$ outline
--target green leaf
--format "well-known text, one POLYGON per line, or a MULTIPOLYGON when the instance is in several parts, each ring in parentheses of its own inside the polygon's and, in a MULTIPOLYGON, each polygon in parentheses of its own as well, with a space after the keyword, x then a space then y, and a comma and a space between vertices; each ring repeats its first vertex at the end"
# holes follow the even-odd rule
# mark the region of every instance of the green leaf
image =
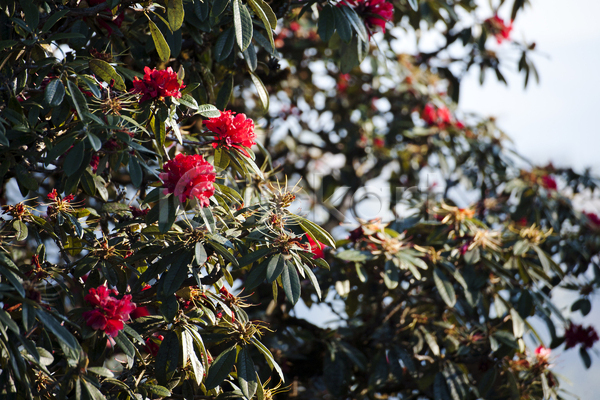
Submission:
POLYGON ((63 154, 71 147, 77 137, 73 135, 74 136, 67 137, 61 141, 57 143, 51 148, 47 152, 45 160, 46 163, 56 160, 59 156, 63 154))
POLYGON ((453 285, 446 276, 440 269, 436 268, 433 275, 436 286, 441 296, 444 301, 449 307, 453 307, 456 303, 456 298, 455 291, 453 285))
POLYGON ((214 0, 213 3, 210 13, 211 17, 218 17, 226 8, 229 3, 230 0, 214 0))
POLYGON ((587 351, 584 347, 580 347, 580 355, 586 369, 588 369, 590 368, 592 363, 591 361, 591 357, 590 357, 588 352, 587 351))
POLYGON ((236 39, 239 47, 242 52, 246 50, 251 42, 253 33, 252 20, 247 8, 240 0, 233 0, 233 15, 236 39))
POLYGON ((32 31, 35 31, 39 22, 39 17, 40 13, 38 9, 38 3, 30 0, 20 0, 21 6, 25 15, 25 20, 27 24, 32 31))
POLYGON ((318 27, 317 31, 319 35, 324 42, 328 42, 333 34, 335 30, 335 18, 333 8, 330 4, 326 4, 320 12, 319 14, 318 27))
POLYGON ((407 0, 410 6, 414 11, 418 11, 419 6, 418 5, 418 0, 407 0))
POLYGON ((120 331, 116 337, 114 339, 116 343, 123 351, 126 355, 132 358, 136 357, 135 356, 135 348, 132 342, 127 337, 124 333, 123 331, 120 331))
POLYGON ((12 225, 16 232, 16 240, 18 241, 22 241, 28 238, 28 230, 27 226, 22 220, 16 219, 15 218, 12 225))
POLYGON ((258 384, 254 364, 246 347, 247 346, 242 346, 238 354, 237 365, 238 382, 241 390, 245 397, 249 400, 253 397, 256 392, 258 384))
POLYGON ((209 15, 210 7, 209 1, 207 0, 193 0, 194 6, 194 12, 196 15, 200 20, 201 21, 205 21, 209 15))
POLYGON ((44 93, 44 105, 51 107, 58 107, 62 103, 65 93, 65 87, 60 79, 53 79, 46 87, 44 93))
POLYGON ((285 266, 281 274, 283 288, 287 298, 294 306, 300 297, 301 291, 301 286, 299 277, 295 267, 291 262, 285 261, 285 266))
POLYGON ((157 385, 145 384, 141 384, 140 387, 153 394, 159 397, 168 397, 172 394, 170 390, 163 386, 157 385))
POLYGON ((173 330, 172 330, 167 332, 167 333, 159 348, 155 361, 156 380, 161 385, 167 385, 169 381, 177 369, 179 362, 181 348, 177 333, 173 330))
POLYGON ((77 85, 72 82, 68 79, 67 84, 68 88, 71 95, 74 106, 80 118, 87 119, 87 116, 89 113, 87 102, 77 85))
POLYGON ((215 48, 214 55, 216 61, 220 62, 226 59, 230 54, 232 52, 235 40, 235 33, 233 28, 228 28, 219 36, 215 44, 215 48))
POLYGON ((162 284, 162 297, 166 298, 168 296, 173 294, 178 291, 185 280, 188 276, 189 266, 192 261, 192 253, 186 251, 177 258, 171 265, 167 271, 161 276, 160 281, 162 284))
POLYGON ((280 377, 283 383, 285 382, 285 378, 283 373, 280 367, 273 357, 271 353, 259 340, 254 337, 253 336, 250 340, 254 345, 263 355, 265 359, 271 368, 276 370, 280 377))
POLYGON ((347 6, 343 6, 337 7, 333 7, 332 6, 335 20, 335 26, 339 36, 344 42, 349 43, 352 38, 352 28, 347 16, 341 8, 346 8, 347 6))
POLYGON ((242 267, 249 265, 257 261, 261 258, 267 255, 272 252, 272 249, 268 248, 262 248, 247 254, 240 258, 238 261, 239 266, 242 267))
POLYGON ((131 156, 129 160, 129 164, 128 165, 129 171, 133 185, 136 187, 140 187, 142 183, 143 179, 143 172, 139 163, 139 162, 136 157, 132 156, 131 156))
POLYGON ((64 327, 58 322, 48 313, 36 307, 35 312, 37 317, 47 329, 51 332, 56 336, 60 343, 65 345, 73 351, 72 355, 76 355, 78 357, 81 350, 79 344, 73 335, 64 327))
POLYGON ((216 103, 216 107, 219 109, 225 109, 233 93, 234 80, 232 74, 229 74, 224 80, 224 82, 217 96, 216 103))
POLYGON ((198 110, 197 113, 207 118, 212 118, 219 117, 221 113, 219 109, 214 106, 210 104, 206 104, 198 106, 198 110))
POLYGON ((263 83, 260 79, 255 73, 250 71, 252 81, 256 88, 262 106, 263 112, 267 112, 269 110, 270 98, 269 94, 266 88, 263 83))
POLYGON ((176 197, 172 195, 166 201, 162 201, 154 207, 159 207, 159 214, 158 218, 159 230, 160 233, 165 233, 169 231, 175 221, 176 217, 177 206, 175 203, 176 197))
POLYGON ((336 248, 336 243, 332 236, 326 231, 318 225, 311 221, 297 215, 290 216, 297 221, 305 232, 310 235, 313 239, 333 248, 336 248))
POLYGON ((0 322, 2 322, 2 325, 10 330, 16 334, 19 335, 19 327, 16 322, 12 319, 9 313, 2 309, 0 309, 0 322))
POLYGON ((583 316, 586 316, 591 310, 591 304, 590 300, 586 298, 582 298, 573 303, 572 307, 571 308, 571 312, 575 312, 579 310, 580 310, 583 316))
POLYGON ((111 84, 111 81, 114 81, 114 86, 117 90, 126 91, 126 86, 123 79, 110 64, 102 60, 97 59, 93 59, 89 61, 89 67, 92 72, 106 82, 111 84))
POLYGON ((230 373, 236 361, 236 344, 220 354, 213 362, 210 366, 208 372, 205 382, 206 389, 209 390, 218 386, 230 373))
POLYGON ((14 40, 0 40, 0 51, 2 51, 8 48, 10 48, 17 44, 18 42, 14 40))
POLYGON ((265 3, 261 0, 248 0, 248 3, 254 12, 258 17, 262 21, 266 31, 272 51, 275 47, 273 35, 273 29, 275 28, 277 20, 269 5, 265 3), (275 22, 272 24, 271 22, 275 22))
POLYGON ((47 19, 42 28, 42 33, 46 33, 47 32, 61 19, 68 14, 70 10, 66 9, 54 13, 47 19))
POLYGON ((162 62, 168 62, 170 55, 170 49, 162 33, 153 21, 149 20, 149 26, 152 37, 159 57, 162 62))
POLYGON ((266 278, 266 271, 269 264, 269 260, 265 260, 257 266, 253 267, 250 272, 247 276, 244 282, 244 290, 247 292, 253 289, 263 282, 266 278))
POLYGON ((200 266, 207 262, 208 257, 205 249, 201 242, 197 242, 195 245, 195 258, 196 264, 200 265, 200 266))
POLYGON ((84 156, 85 145, 83 141, 80 141, 69 151, 65 158, 63 169, 66 176, 70 176, 74 174, 78 170, 82 163, 84 156))
POLYGON ((87 138, 89 142, 94 150, 94 151, 98 151, 100 150, 102 146, 102 142, 101 141, 97 136, 90 132, 87 133, 87 138))
POLYGON ((168 18, 169 25, 172 31, 174 32, 180 29, 183 23, 184 19, 184 9, 182 0, 168 0, 168 6, 167 10, 168 18))
POLYGON ((283 270, 285 265, 285 261, 284 257, 280 254, 276 254, 273 258, 271 258, 268 264, 266 272, 266 278, 269 284, 277 279, 281 274, 283 270))
POLYGON ((365 26, 364 22, 360 19, 356 12, 353 8, 343 6, 339 8, 341 8, 347 17, 355 31, 357 32, 358 36, 362 41, 367 42, 369 41, 369 37, 367 32, 365 26))
POLYGON ((84 382, 84 386, 87 392, 89 397, 87 398, 94 400, 106 400, 106 398, 99 389, 86 379, 90 379, 88 378, 80 380, 84 382))
POLYGON ((398 286, 399 282, 399 271, 397 267, 392 260, 387 260, 384 266, 384 271, 383 275, 384 283, 388 289, 394 289, 398 286))

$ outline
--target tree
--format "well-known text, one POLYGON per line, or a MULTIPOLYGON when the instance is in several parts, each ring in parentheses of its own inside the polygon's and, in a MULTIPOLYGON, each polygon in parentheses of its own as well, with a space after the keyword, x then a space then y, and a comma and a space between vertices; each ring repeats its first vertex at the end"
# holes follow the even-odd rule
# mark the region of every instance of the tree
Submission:
MULTIPOLYGON (((142 398, 323 398, 538 399, 565 396, 552 370, 550 349, 578 347, 585 365, 592 364, 588 351, 599 338, 593 327, 572 324, 551 301, 557 286, 581 293, 571 309, 587 315, 592 307, 589 298, 599 284, 600 218, 576 210, 571 200, 580 192, 596 193, 597 180, 590 173, 530 165, 511 149, 509 141, 492 120, 459 114, 460 79, 474 67, 505 82, 495 45, 512 49, 527 86, 531 74, 538 76, 530 57, 535 45, 510 40, 511 23, 494 14, 481 22, 474 1, 421 0, 275 1, 253 0, 84 1, 2 0, 0 47, 0 169, 3 211, 0 227, 0 390, 3 398, 113 399, 142 398), (409 55, 394 52, 394 42, 401 31, 437 31, 446 43, 434 52, 409 55), (297 316, 292 308, 300 299, 309 306, 321 301, 340 315, 336 330, 297 316), (385 191, 380 220, 364 219, 344 233, 338 223, 368 207, 374 178, 385 191), (548 329, 538 334, 531 322, 538 317, 548 329), (476 200, 462 207, 457 200, 463 194, 476 200)), ((527 1, 515 0, 511 9, 501 1, 513 21, 527 1)))

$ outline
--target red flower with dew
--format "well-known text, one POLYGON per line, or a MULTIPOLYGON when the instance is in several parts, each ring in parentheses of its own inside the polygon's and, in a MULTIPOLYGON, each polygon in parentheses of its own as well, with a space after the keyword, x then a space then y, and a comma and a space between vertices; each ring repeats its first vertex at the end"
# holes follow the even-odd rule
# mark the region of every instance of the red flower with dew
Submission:
POLYGON ((175 72, 170 67, 165 70, 150 69, 148 66, 143 69, 145 73, 143 79, 135 77, 133 83, 134 87, 132 92, 142 94, 140 101, 140 103, 157 98, 161 99, 168 97, 181 98, 181 94, 180 90, 186 87, 182 82, 180 83, 175 72))
POLYGON ((565 332, 565 349, 573 348, 580 343, 584 349, 591 348, 595 342, 599 340, 599 337, 593 326, 585 328, 581 325, 571 323, 565 332))
POLYGON ((255 140, 256 136, 254 123, 252 119, 248 118, 242 113, 237 114, 230 111, 221 112, 220 117, 211 118, 203 122, 206 128, 215 134, 215 140, 213 143, 213 148, 222 147, 229 149, 233 147, 237 149, 249 157, 249 154, 244 147, 250 148, 256 144, 255 140))
POLYGON ((313 253, 313 259, 323 259, 324 257, 324 250, 326 246, 322 243, 318 241, 316 241, 311 237, 307 234, 307 239, 310 245, 311 249, 310 251, 313 253))
POLYGON ((209 198, 213 195, 215 190, 213 183, 216 177, 214 167, 200 155, 185 155, 180 153, 173 159, 165 163, 163 167, 164 172, 160 173, 159 177, 164 183, 164 194, 172 193, 179 198, 182 203, 191 198, 196 198, 202 208, 209 205, 209 198))
POLYGON ((484 21, 490 31, 495 37, 498 43, 499 44, 506 40, 510 40, 510 34, 513 28, 512 21, 508 24, 505 23, 503 19, 502 19, 496 15, 484 21))
POLYGON ((100 286, 97 288, 91 288, 88 293, 84 298, 90 305, 94 306, 94 309, 84 312, 82 317, 86 320, 86 324, 95 330, 102 330, 109 336, 116 337, 119 331, 124 328, 124 321, 129 320, 131 314, 136 308, 136 304, 131 302, 131 295, 125 295, 122 299, 118 299, 113 295, 118 295, 117 291, 113 289, 109 289, 105 286, 100 286))
POLYGON ((385 24, 392 20, 394 12, 393 4, 384 0, 357 0, 348 2, 355 7, 357 13, 364 18, 364 21, 367 28, 372 31, 378 26, 385 32, 385 24))
POLYGON ((153 335, 145 340, 146 345, 146 349, 148 353, 155 357, 158 353, 158 352, 160 345, 164 339, 164 336, 156 333, 153 334, 153 335))
POLYGON ((541 177, 541 183, 544 188, 548 190, 557 190, 557 184, 554 178, 549 175, 544 175, 546 176, 541 177))

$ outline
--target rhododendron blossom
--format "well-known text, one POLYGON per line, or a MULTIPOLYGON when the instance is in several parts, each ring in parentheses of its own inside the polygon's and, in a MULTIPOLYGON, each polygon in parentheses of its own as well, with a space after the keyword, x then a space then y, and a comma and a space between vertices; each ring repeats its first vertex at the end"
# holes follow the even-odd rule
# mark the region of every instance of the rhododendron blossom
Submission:
POLYGON ((219 117, 211 118, 204 122, 206 128, 215 134, 215 140, 213 144, 213 148, 221 147, 230 148, 235 148, 239 150, 247 156, 250 156, 244 147, 250 148, 256 144, 255 140, 256 136, 254 123, 252 119, 248 118, 242 113, 236 114, 231 111, 223 111, 219 117))
POLYGON ((584 329, 582 325, 574 324, 570 324, 565 333, 565 349, 572 348, 581 343, 583 349, 591 348, 595 342, 599 340, 599 336, 592 325, 584 329))
POLYGON ((213 185, 216 175, 213 166, 200 155, 190 155, 178 154, 175 158, 164 164, 163 168, 164 172, 160 173, 159 177, 164 183, 164 194, 172 193, 179 198, 182 203, 191 198, 196 198, 202 208, 209 205, 209 198, 213 195, 215 190, 213 185))
POLYGON ((84 312, 82 317, 86 320, 86 324, 95 330, 102 330, 109 336, 116 337, 119 331, 124 328, 124 322, 130 319, 130 315, 136 308, 136 304, 131 302, 131 295, 125 295, 121 300, 113 296, 119 295, 117 291, 113 289, 109 289, 105 286, 100 286, 97 288, 91 288, 88 293, 84 298, 90 305, 94 306, 94 309, 84 312))
POLYGON ((133 82, 134 87, 132 91, 135 93, 143 94, 140 100, 140 103, 157 98, 161 99, 167 97, 181 98, 181 94, 180 90, 186 87, 184 84, 179 82, 177 75, 170 67, 165 70, 150 69, 149 67, 145 67, 144 70, 145 74, 143 79, 135 78, 133 82))
POLYGON ((443 128, 447 126, 452 124, 452 115, 449 109, 444 106, 437 108, 431 103, 429 103, 424 106, 421 117, 425 122, 429 126, 437 126, 443 128))
POLYGON ((544 175, 546 176, 541 177, 541 183, 542 185, 545 189, 554 191, 557 190, 557 184, 554 178, 548 175, 544 175))
POLYGON ((512 23, 506 24, 503 19, 502 19, 496 15, 494 17, 488 18, 485 22, 489 29, 496 39, 499 44, 506 40, 510 40, 510 34, 513 28, 512 23))
POLYGON ((310 245, 310 250, 313 254, 313 259, 323 259, 325 254, 324 255, 324 250, 326 246, 326 245, 318 241, 315 241, 311 236, 307 235, 307 239, 310 245))
POLYGON ((540 345, 540 346, 536 348, 535 353, 538 360, 544 363, 548 363, 551 353, 551 349, 547 348, 542 345, 540 345))
POLYGON ((364 18, 365 25, 369 30, 373 30, 377 26, 381 28, 384 33, 385 31, 385 24, 392 20, 394 12, 393 4, 384 0, 357 0, 348 2, 356 8, 357 13, 364 18))

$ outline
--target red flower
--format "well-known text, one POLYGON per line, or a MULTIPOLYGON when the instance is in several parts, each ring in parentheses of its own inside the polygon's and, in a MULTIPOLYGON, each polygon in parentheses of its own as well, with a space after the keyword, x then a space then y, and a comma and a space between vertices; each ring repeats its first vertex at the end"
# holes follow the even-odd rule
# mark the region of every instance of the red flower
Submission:
POLYGON ((507 25, 504 21, 496 15, 484 21, 491 33, 495 36, 497 41, 499 44, 506 40, 510 40, 510 34, 512 30, 513 26, 512 25, 512 20, 511 23, 507 25))
POLYGON ((159 348, 160 345, 164 339, 164 336, 156 333, 154 333, 152 337, 147 338, 145 341, 146 345, 146 349, 148 353, 155 357, 157 355, 159 348))
POLYGON ((100 159, 100 157, 96 154, 95 153, 92 157, 92 158, 89 165, 92 167, 92 171, 95 173, 96 173, 99 165, 100 159))
POLYGON ((427 124, 431 126, 436 124, 437 122, 437 118, 438 118, 436 109, 434 105, 430 103, 427 103, 423 109, 421 117, 426 123, 427 124))
POLYGON ((373 145, 378 148, 382 148, 385 146, 385 142, 383 138, 380 138, 378 137, 373 139, 373 145))
POLYGON ((173 159, 164 164, 163 168, 164 172, 159 174, 159 178, 163 181, 165 187, 164 194, 174 193, 182 203, 191 198, 194 197, 198 200, 201 207, 205 207, 209 205, 209 199, 214 193, 214 186, 215 176, 214 167, 200 155, 185 155, 180 153, 173 159))
POLYGON ((547 348, 546 348, 542 345, 540 345, 540 346, 536 348, 535 353, 538 360, 542 363, 548 363, 551 355, 551 349, 547 348))
POLYGON ((250 148, 256 144, 255 140, 256 136, 254 123, 251 118, 246 118, 245 114, 239 114, 235 115, 232 111, 221 112, 220 117, 212 118, 203 122, 207 129, 216 134, 213 144, 213 149, 222 146, 228 149, 232 147, 237 149, 247 156, 250 156, 244 147, 250 148))
POLYGON ((142 217, 147 215, 150 209, 151 208, 142 209, 132 206, 129 207, 129 208, 134 218, 142 217))
POLYGON ((313 253, 313 259, 323 259, 324 257, 324 250, 326 246, 322 243, 318 241, 313 240, 309 235, 306 235, 307 239, 310 245, 311 249, 310 251, 313 253))
POLYGON ((95 307, 94 309, 84 312, 82 317, 86 320, 86 324, 95 330, 103 330, 109 337, 116 337, 119 331, 124 328, 124 322, 130 318, 130 314, 137 308, 135 304, 131 302, 131 295, 125 295, 122 299, 118 299, 112 296, 119 294, 115 289, 110 290, 104 286, 100 286, 97 288, 92 288, 84 298, 88 303, 95 307))
POLYGON ((450 124, 451 122, 452 117, 450 112, 448 108, 444 106, 443 106, 438 109, 437 114, 438 120, 440 125, 443 124, 450 124))
POLYGON ((596 229, 600 228, 600 217, 598 217, 598 215, 594 213, 585 213, 584 211, 584 215, 588 218, 589 225, 593 228, 596 229))
POLYGON ((557 184, 554 178, 549 175, 544 175, 546 176, 541 177, 542 185, 545 189, 550 190, 557 190, 557 184))
POLYGON ((150 315, 150 313, 147 308, 148 307, 138 307, 132 312, 131 313, 131 317, 133 320, 150 315))
POLYGON ((162 99, 165 97, 181 98, 180 89, 186 88, 184 84, 179 82, 176 74, 170 67, 165 70, 152 70, 148 67, 144 67, 145 74, 143 80, 135 77, 133 83, 134 87, 133 92, 143 94, 140 103, 157 98, 162 99))
POLYGON ((574 347, 580 343, 584 349, 591 348, 595 342, 599 340, 599 336, 595 330, 592 326, 585 328, 581 325, 573 324, 571 323, 565 332, 565 349, 568 349, 574 347))
POLYGON ((349 85, 350 78, 350 74, 340 74, 338 78, 337 85, 338 91, 344 93, 347 89, 349 85))
POLYGON ((393 4, 383 0, 355 0, 348 2, 355 6, 358 14, 363 16, 366 27, 370 30, 374 30, 377 25, 385 32, 385 23, 393 19, 394 9, 393 4))

